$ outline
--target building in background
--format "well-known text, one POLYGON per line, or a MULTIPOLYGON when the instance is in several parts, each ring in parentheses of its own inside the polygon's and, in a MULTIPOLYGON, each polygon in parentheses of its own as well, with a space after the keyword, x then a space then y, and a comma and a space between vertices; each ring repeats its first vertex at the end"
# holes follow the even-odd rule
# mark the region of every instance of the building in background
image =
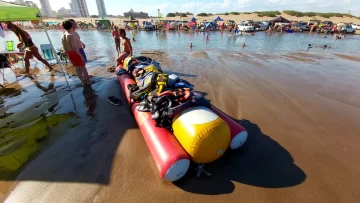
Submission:
POLYGON ((15 0, 15 3, 18 4, 24 4, 24 0, 15 0))
POLYGON ((142 12, 134 12, 132 8, 129 12, 125 12, 124 15, 124 17, 131 17, 129 16, 136 18, 149 18, 149 17, 148 13, 142 12))
POLYGON ((70 6, 74 14, 78 17, 88 17, 89 15, 88 8, 86 2, 86 0, 71 0, 71 6, 70 6))
POLYGON ((57 17, 58 16, 58 12, 57 11, 53 11, 52 9, 52 15, 53 17, 57 17))
POLYGON ((53 10, 52 10, 50 5, 49 0, 40 0, 41 7, 42 9, 41 8, 42 12, 42 15, 46 17, 53 17, 53 10))
POLYGON ((22 5, 33 7, 38 7, 37 4, 31 1, 25 1, 22 5))
POLYGON ((105 6, 104 1, 104 0, 96 0, 98 10, 99 16, 100 17, 106 17, 107 15, 105 6))
POLYGON ((67 9, 63 7, 58 10, 58 15, 62 16, 63 17, 75 17, 75 15, 71 9, 67 9))
POLYGON ((75 10, 73 6, 72 2, 70 2, 69 5, 72 12, 73 13, 75 13, 75 10))

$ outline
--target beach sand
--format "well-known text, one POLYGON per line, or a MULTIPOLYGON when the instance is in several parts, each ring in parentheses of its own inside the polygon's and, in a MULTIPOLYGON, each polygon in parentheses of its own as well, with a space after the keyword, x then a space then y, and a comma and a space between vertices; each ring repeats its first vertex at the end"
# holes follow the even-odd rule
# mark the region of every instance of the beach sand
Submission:
MULTIPOLYGON (((175 74, 195 84, 197 90, 205 94, 212 103, 244 126, 249 131, 249 138, 243 149, 228 152, 219 160, 206 166, 213 176, 196 178, 192 169, 184 178, 174 184, 162 181, 141 134, 117 83, 112 79, 116 76, 99 69, 93 79, 95 83, 93 87, 99 96, 89 98, 73 77, 70 82, 73 104, 69 92, 63 90, 55 83, 57 91, 45 100, 57 102, 57 114, 73 112, 76 105, 76 117, 70 119, 59 137, 48 147, 28 164, 16 180, 3 178, 0 182, 0 201, 7 198, 7 202, 263 202, 357 202, 360 197, 360 162, 358 156, 360 152, 359 144, 360 120, 359 61, 355 60, 356 56, 327 54, 313 54, 309 52, 288 53, 283 55, 216 51, 163 53, 159 51, 147 51, 142 53, 159 60, 165 72, 175 74), (110 105, 107 101, 107 97, 112 95, 123 97, 124 105, 119 107, 110 105), (93 108, 94 118, 88 118, 87 113, 89 108, 93 108)), ((64 84, 61 75, 55 75, 58 84, 64 84)), ((49 77, 43 76, 38 78, 42 84, 49 80, 49 77)), ((54 104, 45 101, 44 109, 54 104)), ((52 132, 54 136, 59 127, 54 126, 52 132)), ((30 112, 31 106, 22 112, 30 112)))
MULTIPOLYGON (((195 17, 199 23, 203 20, 213 20, 218 16, 224 20, 233 20, 238 23, 241 20, 252 20, 256 21, 271 20, 275 18, 276 17, 259 17, 257 14, 253 13, 251 14, 229 15, 216 15, 204 17, 198 16, 193 15, 195 16, 190 15, 186 17, 165 17, 162 19, 173 20, 179 20, 190 21, 191 17, 195 17)), ((360 24, 360 19, 353 18, 347 17, 338 17, 324 18, 316 15, 316 19, 323 21, 331 21, 335 23, 346 22, 346 23, 350 22, 358 24, 360 24)), ((308 22, 313 17, 297 17, 288 15, 282 12, 281 16, 289 20, 296 21, 301 21, 308 22)), ((94 25, 95 20, 98 20, 98 18, 73 18, 77 21, 79 21, 89 23, 93 23, 94 25)), ((128 18, 106 18, 112 21, 116 25, 124 25, 122 20, 128 20, 128 18)), ((49 18, 44 20, 44 21, 51 22, 61 22, 64 20, 53 18, 49 18)), ((151 18, 147 19, 137 19, 141 26, 143 21, 157 20, 157 18, 151 18)))

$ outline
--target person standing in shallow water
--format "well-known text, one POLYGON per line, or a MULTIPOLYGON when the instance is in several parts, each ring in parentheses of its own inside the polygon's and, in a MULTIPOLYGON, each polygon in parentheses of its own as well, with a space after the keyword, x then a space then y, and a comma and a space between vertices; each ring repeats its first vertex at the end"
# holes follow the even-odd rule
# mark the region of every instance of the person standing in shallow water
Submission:
POLYGON ((124 62, 122 61, 128 57, 128 56, 132 56, 133 52, 132 46, 129 38, 126 37, 126 33, 125 29, 120 29, 119 31, 121 39, 121 43, 123 48, 123 52, 120 53, 117 59, 117 64, 118 66, 124 62))
POLYGON ((7 22, 7 26, 9 30, 13 31, 18 38, 20 42, 25 48, 25 53, 24 57, 26 73, 29 75, 30 75, 30 60, 33 56, 46 65, 49 69, 49 71, 52 71, 53 69, 51 65, 41 56, 38 49, 33 42, 31 37, 28 33, 12 23, 13 22, 7 22))
POLYGON ((91 81, 88 74, 87 70, 85 66, 85 60, 83 56, 80 52, 81 44, 80 40, 76 35, 74 31, 73 24, 69 21, 64 21, 62 24, 65 30, 66 30, 63 35, 62 38, 62 44, 64 49, 67 54, 70 61, 76 69, 76 73, 78 77, 81 81, 83 85, 91 85, 91 81))
POLYGON ((119 54, 121 50, 120 49, 120 39, 119 28, 117 26, 113 26, 113 28, 112 35, 115 41, 116 49, 116 50, 118 53, 119 54))
POLYGON ((85 63, 87 62, 87 58, 84 50, 86 46, 85 45, 81 40, 80 36, 76 30, 78 27, 76 21, 72 19, 67 20, 70 21, 72 23, 74 31, 74 36, 78 38, 78 42, 79 41, 81 45, 80 52, 84 58, 85 59, 85 63))

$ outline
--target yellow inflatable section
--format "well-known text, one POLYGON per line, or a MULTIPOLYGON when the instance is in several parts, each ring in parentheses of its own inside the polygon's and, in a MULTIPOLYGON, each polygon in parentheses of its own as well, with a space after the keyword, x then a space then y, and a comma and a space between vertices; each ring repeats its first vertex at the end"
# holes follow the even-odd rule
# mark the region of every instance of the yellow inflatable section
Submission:
POLYGON ((209 109, 205 107, 194 107, 184 111, 178 116, 174 120, 172 125, 174 134, 179 142, 185 150, 190 156, 193 161, 200 164, 207 163, 214 161, 223 155, 229 145, 231 137, 230 133, 230 129, 227 123, 209 109))

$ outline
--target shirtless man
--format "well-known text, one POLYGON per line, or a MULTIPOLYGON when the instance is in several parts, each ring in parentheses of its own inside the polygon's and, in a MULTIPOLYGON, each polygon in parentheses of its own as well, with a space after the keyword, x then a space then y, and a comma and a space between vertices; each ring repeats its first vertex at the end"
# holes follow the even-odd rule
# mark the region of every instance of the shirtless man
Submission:
POLYGON ((87 70, 85 66, 85 60, 83 56, 80 52, 80 50, 82 46, 80 40, 75 33, 73 25, 71 21, 64 21, 62 24, 65 30, 66 30, 63 35, 62 37, 62 41, 63 47, 68 56, 68 57, 70 61, 75 67, 77 76, 81 81, 83 85, 88 84, 86 85, 91 85, 91 81, 88 74, 87 70))
POLYGON ((120 52, 120 53, 117 59, 117 64, 118 66, 124 62, 122 61, 128 57, 128 56, 132 56, 133 49, 132 48, 131 44, 130 39, 126 37, 126 34, 125 29, 120 29, 119 31, 121 39, 122 39, 121 42, 123 48, 123 52, 120 52))
POLYGON ((74 31, 74 35, 78 38, 81 44, 80 52, 84 58, 85 59, 85 63, 87 62, 87 58, 84 50, 86 46, 85 45, 82 41, 81 42, 80 36, 76 30, 78 27, 76 21, 74 19, 70 19, 67 21, 70 21, 72 23, 74 31))

